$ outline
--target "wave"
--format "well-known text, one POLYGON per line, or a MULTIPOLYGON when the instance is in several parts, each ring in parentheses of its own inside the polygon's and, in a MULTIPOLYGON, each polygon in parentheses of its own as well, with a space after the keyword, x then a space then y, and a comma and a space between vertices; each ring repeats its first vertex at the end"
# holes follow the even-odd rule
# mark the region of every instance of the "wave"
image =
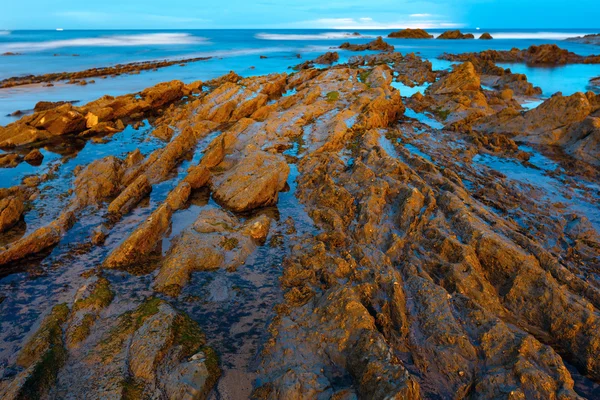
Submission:
POLYGON ((259 33, 255 35, 255 38, 265 40, 276 40, 283 41, 287 40, 291 41, 306 40, 328 40, 351 39, 358 39, 373 38, 376 36, 370 35, 356 35, 351 32, 324 32, 326 33, 312 34, 283 34, 259 33))
POLYGON ((569 38, 586 35, 592 32, 499 32, 493 33, 492 31, 492 35, 494 39, 538 39, 559 40, 563 40, 569 38))
POLYGON ((205 44, 209 42, 206 38, 198 37, 184 33, 157 33, 155 34, 124 35, 104 36, 93 38, 81 38, 40 42, 19 42, 11 43, 0 46, 1 51, 39 51, 69 47, 112 47, 133 46, 156 45, 198 44, 205 44))
POLYGON ((304 47, 274 47, 252 48, 233 50, 218 50, 202 52, 195 52, 190 54, 186 54, 185 57, 176 57, 180 58, 211 57, 216 58, 224 58, 257 55, 261 55, 277 53, 289 53, 284 56, 292 56, 299 53, 313 53, 329 51, 331 47, 325 46, 306 46, 304 47))
POLYGON ((11 31, 7 30, 0 30, 0 35, 10 35, 11 33, 11 31))

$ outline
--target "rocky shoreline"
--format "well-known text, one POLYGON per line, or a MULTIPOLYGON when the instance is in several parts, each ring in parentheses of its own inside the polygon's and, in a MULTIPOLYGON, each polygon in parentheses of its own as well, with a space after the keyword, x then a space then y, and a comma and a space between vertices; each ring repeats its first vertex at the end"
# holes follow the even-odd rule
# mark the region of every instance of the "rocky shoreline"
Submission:
POLYGON ((0 89, 25 85, 45 83, 52 86, 55 82, 65 81, 69 84, 76 84, 83 85, 95 82, 87 81, 85 79, 100 77, 100 78, 113 77, 125 74, 137 74, 143 71, 154 70, 175 65, 184 65, 190 63, 209 60, 211 57, 198 57, 185 59, 137 62, 126 64, 120 64, 108 67, 92 68, 84 71, 51 73, 42 75, 32 75, 13 77, 0 80, 0 89))
POLYGON ((412 399, 431 398, 594 398, 600 389, 600 209, 600 96, 592 93, 556 94, 531 111, 521 106, 521 97, 536 98, 542 93, 522 76, 494 65, 509 59, 532 63, 592 62, 552 48, 444 56, 462 62, 449 71, 436 71, 416 54, 401 55, 380 38, 361 48, 389 52, 353 57, 345 64, 314 68, 339 61, 336 52, 297 67, 297 72, 242 78, 233 72, 205 83, 164 82, 138 93, 116 97, 105 96, 86 105, 50 104, 0 129, 0 143, 7 166, 30 161, 39 166, 18 185, 0 190, 0 275, 23 277, 1 303, 9 311, 41 290, 28 319, 21 313, 2 323, 7 348, 0 369, 0 398, 258 398, 412 399), (396 86, 426 86, 425 92, 406 97, 396 86), (65 155, 53 161, 37 154, 43 150, 65 155))

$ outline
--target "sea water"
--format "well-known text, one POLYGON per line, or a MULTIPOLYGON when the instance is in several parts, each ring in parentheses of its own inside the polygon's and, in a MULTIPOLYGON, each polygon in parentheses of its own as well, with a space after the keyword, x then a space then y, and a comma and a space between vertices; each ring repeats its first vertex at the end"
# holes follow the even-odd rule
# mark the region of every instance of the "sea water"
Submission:
MULTIPOLYGON (((390 30, 360 30, 358 36, 349 31, 321 30, 119 30, 100 31, 65 30, 61 31, 4 31, 0 38, 0 53, 20 53, 15 56, 0 56, 0 79, 31 74, 36 75, 54 72, 74 71, 140 61, 213 57, 209 60, 191 63, 183 67, 176 65, 154 71, 146 71, 136 75, 124 75, 108 79, 94 78, 95 83, 84 87, 59 83, 52 87, 31 85, 0 90, 0 125, 4 125, 16 119, 7 115, 17 110, 31 110, 39 100, 56 101, 78 101, 82 104, 106 94, 119 95, 138 91, 159 82, 177 79, 187 82, 210 79, 233 71, 245 77, 276 72, 291 72, 290 67, 329 51, 339 51, 341 64, 354 55, 368 52, 357 53, 336 49, 346 40, 358 44, 367 42, 379 36, 386 37, 390 30)), ((414 52, 433 63, 435 69, 448 69, 452 63, 436 59, 443 53, 475 52, 489 49, 506 50, 553 42, 580 55, 600 54, 600 46, 566 42, 566 38, 595 32, 591 30, 564 30, 546 31, 524 30, 489 30, 495 40, 431 40, 385 39, 403 54, 414 52)), ((600 75, 600 65, 571 65, 551 68, 529 67, 523 64, 501 64, 516 72, 525 73, 530 81, 543 89, 544 97, 559 91, 567 95, 580 91, 599 90, 588 85, 590 78, 600 75)), ((431 30, 432 35, 438 35, 443 31, 431 30)), ((483 30, 473 32, 477 38, 483 30)))

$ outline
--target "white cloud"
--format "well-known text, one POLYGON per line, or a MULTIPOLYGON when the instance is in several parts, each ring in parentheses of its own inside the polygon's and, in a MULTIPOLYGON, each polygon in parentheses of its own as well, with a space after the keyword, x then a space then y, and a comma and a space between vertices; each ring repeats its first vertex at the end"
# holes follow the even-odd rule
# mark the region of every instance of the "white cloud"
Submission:
POLYGON ((297 22, 293 24, 295 27, 310 28, 345 29, 389 29, 420 28, 424 29, 447 28, 461 28, 463 24, 439 18, 432 18, 415 20, 411 20, 409 15, 409 18, 392 21, 377 21, 370 18, 361 18, 357 19, 351 18, 323 18, 314 20, 297 22))
POLYGON ((415 14, 411 14, 410 17, 413 18, 421 18, 430 17, 433 15, 431 14, 424 13, 420 14, 419 13, 415 14))

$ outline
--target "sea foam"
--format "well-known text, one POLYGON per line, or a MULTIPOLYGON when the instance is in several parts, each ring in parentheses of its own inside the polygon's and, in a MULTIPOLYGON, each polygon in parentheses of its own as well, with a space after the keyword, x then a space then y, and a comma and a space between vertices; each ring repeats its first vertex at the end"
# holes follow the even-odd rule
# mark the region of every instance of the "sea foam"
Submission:
POLYGON ((562 40, 573 37, 579 36, 583 36, 588 34, 591 32, 559 32, 541 31, 539 32, 500 32, 492 33, 493 39, 536 39, 545 40, 543 39, 552 40, 562 40))
POLYGON ((158 45, 199 44, 205 44, 209 41, 205 38, 199 37, 184 33, 156 33, 154 34, 125 35, 103 36, 92 38, 80 38, 39 42, 19 42, 11 43, 0 46, 0 52, 7 51, 39 51, 69 47, 108 47, 158 45))
POLYGON ((369 35, 355 35, 350 32, 324 32, 326 33, 310 34, 296 34, 262 33, 255 34, 255 38, 265 40, 278 40, 283 41, 287 40, 291 41, 310 40, 328 40, 351 39, 359 39, 372 38, 375 36, 369 35))

